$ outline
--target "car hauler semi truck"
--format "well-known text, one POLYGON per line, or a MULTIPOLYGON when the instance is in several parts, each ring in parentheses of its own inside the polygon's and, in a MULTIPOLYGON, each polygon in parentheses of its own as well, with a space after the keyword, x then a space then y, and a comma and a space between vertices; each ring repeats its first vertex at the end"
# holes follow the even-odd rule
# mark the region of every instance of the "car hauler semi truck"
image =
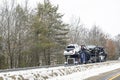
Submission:
POLYGON ((85 51, 82 50, 82 46, 84 45, 80 46, 76 44, 69 44, 64 51, 64 55, 66 60, 65 63, 66 64, 73 64, 86 63, 90 63, 101 62, 106 61, 107 55, 104 49, 104 47, 97 46, 93 45, 84 46, 85 51), (84 58, 83 56, 84 53, 84 58))

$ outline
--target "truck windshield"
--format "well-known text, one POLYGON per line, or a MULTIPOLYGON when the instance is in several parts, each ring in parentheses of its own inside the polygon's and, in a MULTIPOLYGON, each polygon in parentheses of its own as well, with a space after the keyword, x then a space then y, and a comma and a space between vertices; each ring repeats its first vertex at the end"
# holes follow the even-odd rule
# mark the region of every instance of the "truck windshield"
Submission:
POLYGON ((67 46, 67 48, 75 48, 75 46, 67 46))

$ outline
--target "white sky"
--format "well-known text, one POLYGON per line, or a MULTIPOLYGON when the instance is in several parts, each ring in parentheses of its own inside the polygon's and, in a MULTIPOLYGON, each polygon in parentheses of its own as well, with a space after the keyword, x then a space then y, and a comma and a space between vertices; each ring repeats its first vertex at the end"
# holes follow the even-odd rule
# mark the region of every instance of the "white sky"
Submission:
POLYGON ((70 22, 70 20, 72 16, 79 17, 80 17, 82 23, 83 23, 90 27, 94 25, 95 24, 99 26, 104 32, 108 33, 113 36, 114 36, 120 33, 119 29, 120 27, 120 0, 50 0, 55 4, 59 4, 60 12, 64 14, 64 19, 66 22, 70 22))
MULTIPOLYGON (((70 23, 72 19, 72 17, 74 17, 79 18, 80 16, 81 22, 81 23, 87 25, 88 29, 89 28, 94 25, 96 24, 97 25, 106 33, 110 34, 110 35, 114 36, 118 34, 120 34, 119 28, 120 26, 120 0, 49 0, 53 3, 51 4, 57 5, 58 3, 59 7, 59 12, 63 14, 64 14, 63 20, 68 23, 70 23)), ((43 0, 29 0, 29 5, 34 6, 32 7, 36 6, 36 3, 39 2, 43 2, 43 0)), ((23 2, 25 0, 16 0, 19 1, 23 2)))

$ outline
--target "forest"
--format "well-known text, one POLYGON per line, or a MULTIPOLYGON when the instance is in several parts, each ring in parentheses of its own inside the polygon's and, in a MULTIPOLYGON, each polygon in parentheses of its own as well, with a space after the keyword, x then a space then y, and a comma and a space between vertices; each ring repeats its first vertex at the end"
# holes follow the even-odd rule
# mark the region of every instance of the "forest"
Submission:
POLYGON ((3 1, 3 5, 0 6, 0 69, 8 69, 15 68, 30 67, 37 66, 50 65, 63 64, 65 59, 64 58, 63 52, 67 44, 74 43, 81 45, 95 45, 104 46, 108 55, 108 60, 112 60, 117 59, 120 55, 120 34, 116 35, 115 38, 111 38, 108 33, 103 32, 101 28, 98 26, 93 24, 93 27, 90 29, 86 28, 86 27, 83 23, 82 25, 79 18, 73 20, 70 24, 66 23, 62 20, 63 14, 58 12, 60 6, 56 6, 52 4, 49 0, 46 0, 42 3, 37 3, 37 7, 35 8, 30 8, 30 6, 28 6, 28 2, 26 1, 24 5, 18 4, 16 4, 14 0, 11 0, 11 1, 10 5, 7 1, 3 1))

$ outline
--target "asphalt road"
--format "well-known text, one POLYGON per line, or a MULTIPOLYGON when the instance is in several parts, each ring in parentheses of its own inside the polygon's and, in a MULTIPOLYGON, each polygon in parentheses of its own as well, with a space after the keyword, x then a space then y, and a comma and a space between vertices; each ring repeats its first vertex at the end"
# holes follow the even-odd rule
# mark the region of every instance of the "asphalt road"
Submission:
POLYGON ((108 79, 111 80, 120 80, 120 73, 119 73, 115 75, 108 79))
POLYGON ((120 67, 119 69, 113 70, 109 72, 103 73, 99 75, 95 76, 85 79, 86 80, 120 80, 120 67))

